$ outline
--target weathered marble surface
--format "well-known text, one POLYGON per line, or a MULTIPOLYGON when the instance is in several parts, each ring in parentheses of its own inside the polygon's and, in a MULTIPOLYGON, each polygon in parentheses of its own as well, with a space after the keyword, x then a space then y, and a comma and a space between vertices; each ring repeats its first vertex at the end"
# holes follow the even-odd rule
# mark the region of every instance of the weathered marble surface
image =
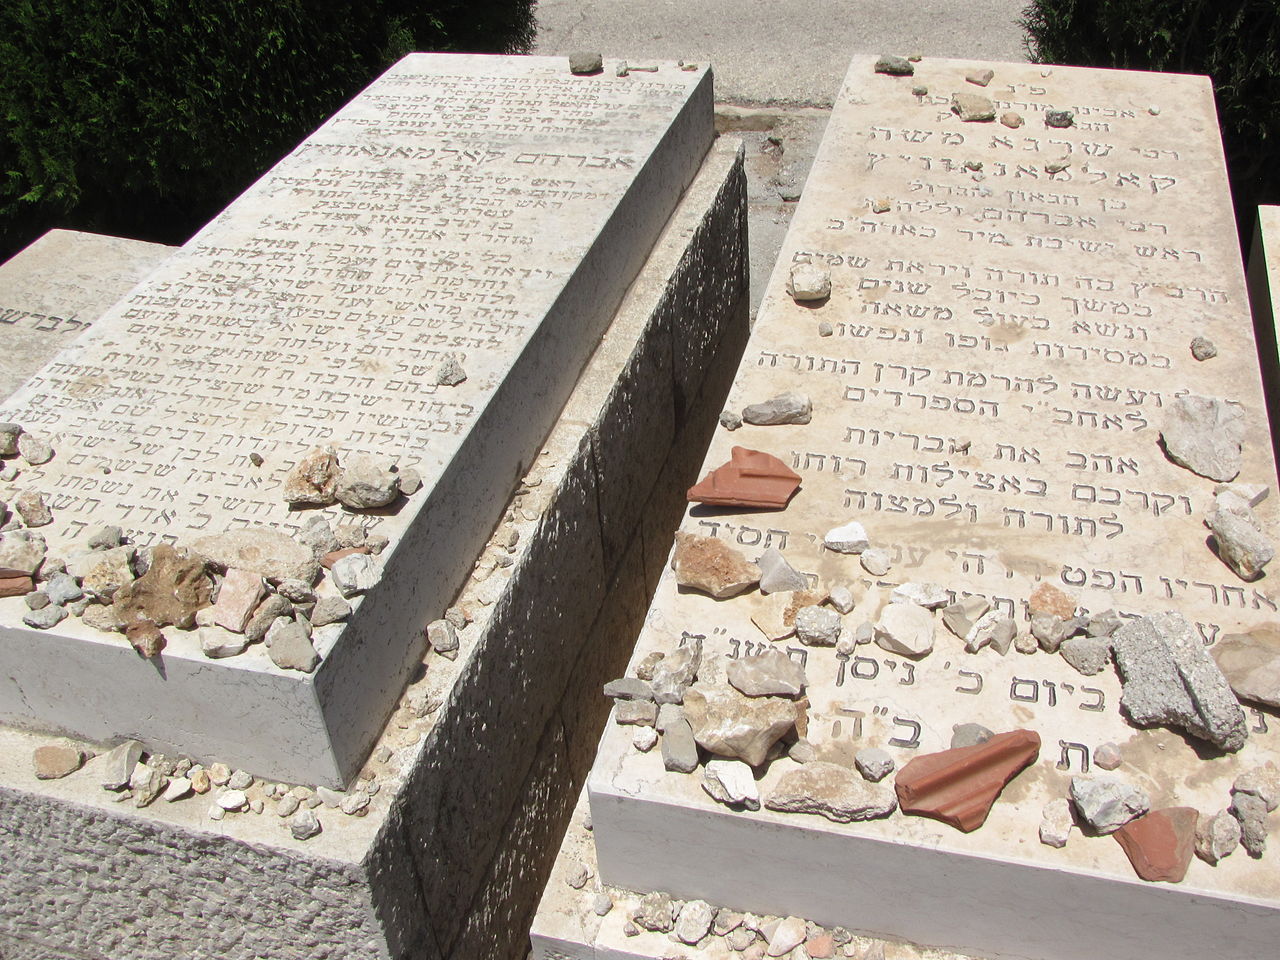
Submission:
MULTIPOLYGON (((1242 405, 1246 419, 1242 481, 1275 484, 1275 470, 1209 84, 1202 78, 997 63, 986 91, 964 81, 970 62, 924 60, 910 79, 873 75, 871 57, 855 58, 772 280, 728 405, 733 410, 792 389, 812 396, 812 423, 722 431, 706 456, 704 475, 740 444, 780 456, 805 478, 791 504, 779 513, 690 508, 681 529, 727 539, 752 559, 769 546, 830 585, 852 583, 859 605, 844 620, 846 635, 877 614, 895 583, 934 580, 958 595, 981 594, 1028 631, 1027 597, 1037 582, 1055 583, 1095 614, 1113 606, 1127 615, 1178 609, 1206 640, 1277 620, 1274 574, 1244 584, 1207 548, 1203 522, 1215 485, 1167 461, 1157 439, 1171 399, 1188 390, 1242 405), (854 557, 821 550, 824 531, 856 518, 894 559, 887 577, 870 577, 854 557), (832 272, 833 296, 820 306, 793 303, 784 288, 792 263, 823 262, 832 272), (1022 127, 962 122, 949 111, 952 92, 978 92, 1026 118, 1022 127), (1188 345, 1199 334, 1218 345, 1216 359, 1195 361, 1188 345), (1051 130, 1043 119, 1048 109, 1074 109, 1075 126, 1051 130)), ((1077 835, 1061 850, 1037 842, 1041 811, 1080 772, 1096 773, 1091 751, 1113 740, 1125 759, 1117 772, 1151 792, 1153 805, 1192 804, 1209 816, 1227 806, 1235 774, 1280 753, 1276 714, 1248 708, 1251 738, 1239 755, 1199 757, 1191 744, 1168 730, 1137 731, 1120 716, 1114 671, 1084 678, 1055 654, 970 653, 938 623, 935 652, 916 663, 868 646, 849 654, 782 641, 809 674, 809 737, 822 757, 850 764, 860 746, 885 746, 898 762, 949 746, 953 723, 978 722, 998 731, 1029 726, 1044 742, 1039 761, 1007 787, 985 826, 968 836, 920 817, 838 826, 812 816, 732 812, 708 799, 695 777, 664 773, 659 754, 634 751, 629 727, 608 730, 592 776, 592 810, 602 878, 633 890, 662 889, 743 909, 802 917, 975 953, 1062 959, 1111 951, 1137 957, 1254 956, 1280 933, 1280 895, 1273 848, 1258 863, 1240 851, 1214 868, 1197 860, 1179 886, 1141 884, 1116 843, 1077 835)), ((632 662, 700 635, 709 654, 738 657, 769 642, 751 620, 758 593, 721 601, 679 591, 666 573, 632 662)), ((793 761, 776 760, 758 785, 765 796, 793 761)), ((1257 508, 1268 535, 1277 537, 1275 496, 1257 508)))
POLYGON ((8 396, 49 360, 64 345, 76 337, 173 252, 173 248, 160 244, 57 228, 49 231, 0 266, 0 395, 8 396))
POLYGON ((416 54, 405 58, 326 123, 4 404, 0 415, 50 437, 59 455, 0 490, 6 501, 22 488, 42 492, 53 509, 50 552, 61 555, 91 525, 116 522, 140 545, 262 524, 293 532, 308 514, 289 511, 279 495, 282 478, 299 457, 318 444, 387 457, 422 474, 425 486, 397 512, 362 516, 365 528, 390 537, 379 585, 363 597, 344 632, 316 640, 323 662, 312 677, 280 671, 257 646, 241 657, 214 662, 202 657, 194 634, 172 633, 163 675, 117 638, 68 621, 46 634, 21 628, 21 599, 0 603, 0 720, 66 729, 100 740, 130 733, 166 752, 218 757, 272 775, 340 785, 353 775, 420 652, 422 626, 442 613, 561 407, 581 368, 713 138, 710 73, 665 63, 653 75, 573 77, 563 59, 416 54), (436 387, 433 371, 452 353, 469 375, 456 387, 436 387), (260 736, 263 709, 271 711, 273 736, 260 736))

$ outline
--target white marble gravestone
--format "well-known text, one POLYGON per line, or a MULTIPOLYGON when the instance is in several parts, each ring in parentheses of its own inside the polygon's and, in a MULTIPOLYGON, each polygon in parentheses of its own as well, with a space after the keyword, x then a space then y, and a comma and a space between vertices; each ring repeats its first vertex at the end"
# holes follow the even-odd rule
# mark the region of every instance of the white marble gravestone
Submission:
MULTIPOLYGON (((1038 582, 1066 590, 1091 614, 1115 607, 1124 617, 1178 610, 1209 646, 1223 635, 1280 623, 1273 573, 1246 584, 1209 549, 1203 524, 1216 484, 1166 460, 1158 438, 1175 397, 1188 392, 1220 398, 1244 410, 1243 481, 1275 485, 1275 469, 1210 85, 1206 78, 998 63, 988 88, 965 82, 973 63, 925 59, 912 77, 880 76, 862 56, 853 59, 727 405, 735 410, 789 390, 812 397, 812 423, 720 431, 705 460, 704 476, 741 446, 777 455, 803 479, 784 511, 690 507, 681 529, 722 539, 753 560, 768 546, 826 585, 851 584, 859 605, 842 620, 846 636, 878 616, 895 584, 934 581, 956 597, 978 593, 1028 632, 1027 598, 1038 582), (855 557, 822 549, 825 531, 858 519, 894 562, 887 576, 870 576, 855 557), (833 294, 821 304, 793 302, 784 288, 793 264, 827 267, 833 294), (983 95, 1024 123, 963 122, 949 109, 953 92, 983 95), (1197 335, 1213 340, 1218 356, 1197 361, 1189 347, 1197 335), (1071 127, 1049 127, 1048 110, 1073 110, 1071 127)), ((1029 727, 1043 740, 1038 760, 1006 789, 983 827, 968 835, 921 816, 838 824, 814 815, 728 809, 701 790, 701 774, 665 772, 660 750, 637 751, 631 726, 608 727, 589 784, 600 880, 633 891, 661 890, 745 911, 806 917, 828 925, 981 955, 1058 960, 1107 955, 1141 958, 1256 957, 1272 952, 1280 934, 1280 876, 1276 843, 1257 861, 1240 849, 1215 867, 1195 858, 1181 884, 1141 882, 1113 838, 1073 835, 1061 850, 1039 843, 1041 812, 1078 774, 1099 775, 1093 751, 1114 742, 1124 757, 1116 775, 1149 791, 1153 808, 1187 804, 1208 817, 1228 806, 1235 776, 1280 755, 1280 716, 1245 704, 1250 738, 1237 754, 1221 754, 1163 727, 1139 731, 1121 716, 1115 669, 1084 677, 1054 653, 970 652, 938 622, 933 653, 913 661, 870 644, 845 654, 789 639, 771 643, 751 619, 767 605, 755 590, 721 602, 678 587, 670 570, 660 584, 632 663, 700 638, 706 675, 722 675, 726 661, 774 645, 804 664, 808 679, 807 736, 819 758, 848 766, 860 747, 884 747, 902 768, 912 757, 949 748, 953 725, 976 721, 998 732, 1029 727)), ((796 762, 784 756, 756 775, 765 798, 796 762)), ((1257 509, 1266 534, 1278 536, 1274 495, 1257 509)))
POLYGON ((354 518, 392 542, 380 560, 381 582, 362 597, 347 627, 316 631, 321 664, 312 676, 276 668, 258 645, 239 657, 214 662, 202 656, 194 634, 168 630, 169 645, 158 664, 139 658, 120 635, 100 633, 71 618, 47 633, 24 628, 22 599, 0 600, 0 720, 103 740, 135 735, 154 750, 222 760, 282 779, 340 785, 354 774, 422 650, 422 626, 441 615, 557 413, 610 316, 700 162, 712 138, 710 73, 666 64, 653 74, 572 76, 562 58, 414 55, 406 57, 327 122, 9 399, 0 415, 52 440, 58 456, 0 490, 6 502, 25 489, 43 493, 55 517, 45 532, 53 555, 66 556, 88 528, 114 522, 141 546, 259 525, 293 533, 307 516, 286 509, 280 482, 299 457, 318 445, 388 457, 421 473, 425 485, 395 512, 354 518), (452 356, 468 375, 458 386, 437 386, 435 370, 452 356))

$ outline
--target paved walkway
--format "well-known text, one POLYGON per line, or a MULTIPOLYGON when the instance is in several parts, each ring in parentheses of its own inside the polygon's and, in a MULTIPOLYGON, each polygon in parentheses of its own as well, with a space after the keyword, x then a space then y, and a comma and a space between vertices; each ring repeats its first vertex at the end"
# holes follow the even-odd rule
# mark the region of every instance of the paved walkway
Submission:
POLYGON ((539 28, 533 53, 555 55, 579 49, 599 50, 607 56, 639 61, 650 58, 710 61, 715 70, 718 101, 736 104, 830 106, 853 53, 919 52, 927 56, 1019 61, 1027 59, 1021 28, 1016 24, 1026 0, 540 0, 536 10, 539 28))

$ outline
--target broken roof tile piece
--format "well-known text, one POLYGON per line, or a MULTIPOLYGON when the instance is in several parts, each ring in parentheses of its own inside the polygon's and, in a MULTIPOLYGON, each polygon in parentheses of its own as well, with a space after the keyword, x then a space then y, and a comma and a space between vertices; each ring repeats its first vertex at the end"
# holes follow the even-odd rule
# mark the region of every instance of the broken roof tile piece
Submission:
POLYGON ((1194 851, 1198 812, 1191 807, 1174 807, 1153 811, 1126 824, 1113 834, 1141 879, 1153 882, 1179 882, 1184 878, 1194 851))
POLYGON ((931 817, 949 824, 964 832, 970 832, 984 823, 991 807, 1009 781, 1038 757, 1040 736, 1033 731, 1020 729, 996 736, 978 745, 956 748, 914 758, 897 775, 895 785, 900 807, 904 813, 931 817))
POLYGON ((736 446, 732 448, 730 461, 713 471, 700 482, 688 490, 688 501, 713 505, 780 509, 785 506, 800 484, 801 477, 789 468, 778 458, 763 452, 736 446))

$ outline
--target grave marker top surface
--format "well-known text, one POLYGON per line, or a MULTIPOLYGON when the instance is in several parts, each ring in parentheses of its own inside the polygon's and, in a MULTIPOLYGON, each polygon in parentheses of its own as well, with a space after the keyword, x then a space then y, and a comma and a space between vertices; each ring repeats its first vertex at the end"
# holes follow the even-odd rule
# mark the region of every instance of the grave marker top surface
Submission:
MULTIPOLYGON (((802 487, 782 512, 690 507, 681 529, 724 539, 753 559, 768 546, 829 585, 852 584, 859 604, 843 621, 844 636, 879 616, 893 586, 908 581, 935 581, 956 597, 979 593, 1028 633, 1028 596, 1039 581, 1067 590, 1092 614, 1116 607, 1126 617, 1177 609, 1206 641, 1278 621, 1275 575, 1245 584, 1208 548, 1203 520, 1213 503, 1215 484, 1166 460, 1158 439, 1176 397, 1190 393, 1222 398, 1245 412, 1243 481, 1275 485, 1275 472, 1210 85, 1205 78, 998 63, 986 90, 964 80, 973 63, 925 59, 910 78, 874 74, 872 57, 858 57, 840 94, 727 405, 732 411, 791 390, 813 399, 807 425, 751 426, 719 433, 704 462, 704 477, 741 446, 774 454, 802 476, 802 487), (864 522, 873 547, 888 548, 894 565, 886 576, 871 576, 855 557, 822 549, 823 535, 852 519, 864 522), (830 300, 796 303, 785 288, 793 265, 816 263, 831 271, 830 300), (1016 111, 1025 123, 964 122, 950 109, 953 92, 989 96, 998 115, 1016 111), (1217 358, 1198 362, 1189 346, 1197 335, 1214 341, 1217 358), (1048 110, 1073 110, 1074 124, 1062 130, 1045 123, 1048 110)), ((592 780, 603 805, 594 816, 602 879, 645 890, 647 866, 660 863, 680 896, 722 897, 739 908, 803 911, 806 896, 827 922, 854 922, 847 901, 887 889, 853 878, 850 894, 824 874, 799 893, 763 878, 724 893, 692 862, 634 859, 663 814, 681 807, 701 826, 730 818, 760 820, 833 837, 850 836, 1138 884, 1117 843, 1076 838, 1060 851, 1039 844, 1036 833, 1045 802, 1063 797, 1072 774, 1098 774, 1091 752, 1109 740, 1122 746, 1122 775, 1150 791, 1154 807, 1183 802, 1211 815, 1227 806, 1235 775, 1279 754, 1274 714, 1249 708, 1250 740, 1238 754, 1200 758, 1188 740, 1162 728, 1141 732, 1122 719, 1115 669, 1084 677, 1055 654, 971 653, 938 622, 934 652, 916 661, 865 645, 849 655, 788 639, 774 644, 806 664, 809 736, 820 756, 846 765, 861 746, 885 746, 898 762, 949 747, 954 723, 979 722, 999 732, 1023 725, 1040 732, 1041 759, 1008 788, 985 826, 968 835, 918 816, 833 826, 817 816, 727 810, 701 791, 700 777, 664 772, 661 756, 635 751, 628 726, 607 731, 592 780), (609 830, 638 831, 613 847, 609 830)), ((757 591, 720 601, 678 588, 669 570, 658 589, 635 660, 700 636, 706 658, 737 658, 771 645, 752 619, 769 605, 757 591)), ((1274 872, 1241 853, 1214 868, 1196 859, 1180 887, 1268 905, 1272 925, 1280 898, 1274 872)), ((928 929, 881 931, 943 944, 1006 893, 987 890, 928 929)), ((790 856, 786 840, 761 830, 761 849, 736 852, 780 865, 790 856)), ((776 760, 758 784, 765 797, 794 762, 776 760)), ((1267 534, 1277 540, 1275 496, 1257 508, 1267 534)), ((711 858, 708 866, 739 879, 738 863, 711 858)))
POLYGON ((0 416, 52 437, 59 456, 44 468, 25 470, 20 485, 45 491, 54 509, 53 537, 73 537, 88 524, 119 523, 140 543, 255 523, 297 529, 277 492, 282 477, 303 452, 320 443, 394 458, 430 481, 442 471, 641 168, 706 72, 671 69, 626 78, 570 76, 562 58, 457 57, 421 54, 408 56, 324 125, 99 322, 91 333, 45 367, 5 404, 0 416), (469 377, 456 387, 436 386, 434 371, 453 354, 469 377), (266 458, 261 469, 250 464, 251 451, 266 458))

